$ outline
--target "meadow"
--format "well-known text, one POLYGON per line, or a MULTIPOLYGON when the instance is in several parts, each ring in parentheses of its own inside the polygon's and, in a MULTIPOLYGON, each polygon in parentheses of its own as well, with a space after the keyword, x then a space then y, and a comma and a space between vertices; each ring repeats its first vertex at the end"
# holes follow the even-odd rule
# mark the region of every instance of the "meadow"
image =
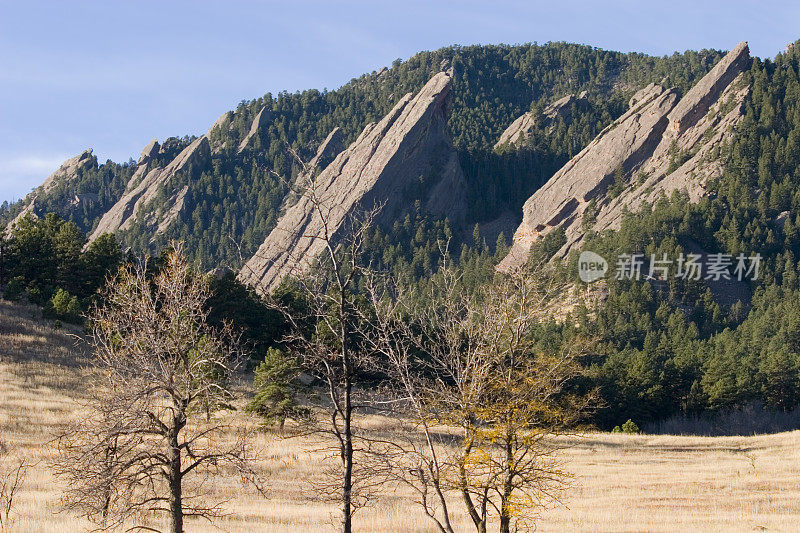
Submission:
MULTIPOLYGON (((574 487, 560 505, 542 511, 536 531, 795 531, 800 518, 800 431, 769 435, 726 437, 615 434, 592 432, 565 438, 563 456, 567 467, 574 475, 574 487)), ((54 438, 72 417, 80 416, 87 389, 94 380, 78 329, 67 325, 55 330, 52 323, 40 319, 40 310, 0 300, 0 451, 5 451, 7 464, 23 457, 32 465, 11 516, 15 519, 11 532, 63 532, 91 530, 91 523, 61 509, 62 484, 51 473, 49 463, 58 451, 54 438)), ((335 531, 336 507, 309 499, 309 481, 321 477, 323 454, 319 443, 306 439, 283 439, 269 431, 259 432, 254 444, 259 453, 258 471, 268 481, 268 498, 241 485, 235 475, 220 475, 206 488, 215 499, 226 500, 226 516, 214 522, 188 521, 186 531, 264 531, 268 532, 335 531)), ((374 505, 355 514, 354 530, 369 532, 431 532, 435 530, 406 490, 399 486, 374 505)), ((466 516, 462 516, 456 500, 457 531, 471 531, 466 516)), ((234 415, 239 423, 249 423, 240 411, 234 415)), ((374 417, 369 423, 380 425, 383 420, 374 417)))

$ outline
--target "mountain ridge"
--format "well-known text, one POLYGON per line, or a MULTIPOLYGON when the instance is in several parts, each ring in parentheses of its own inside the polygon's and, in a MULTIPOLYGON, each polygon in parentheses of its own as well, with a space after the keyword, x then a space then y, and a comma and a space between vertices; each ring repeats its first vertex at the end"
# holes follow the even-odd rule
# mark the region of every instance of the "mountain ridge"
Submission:
MULTIPOLYGON (((447 125, 466 177, 467 217, 457 235, 469 235, 475 223, 490 227, 493 221, 517 212, 526 197, 570 156, 616 116, 633 87, 641 86, 645 81, 670 76, 683 88, 709 69, 720 53, 709 50, 665 58, 610 52, 586 46, 554 43, 545 45, 451 47, 417 55, 381 71, 358 77, 336 91, 272 95, 246 102, 220 116, 201 137, 168 138, 161 142, 160 150, 129 165, 107 162, 79 172, 47 195, 39 195, 29 212, 41 215, 50 210, 75 223, 94 238, 104 231, 116 231, 122 243, 139 253, 154 253, 173 239, 184 240, 190 257, 206 269, 222 263, 238 269, 258 248, 276 224, 291 195, 290 186, 303 171, 287 152, 287 146, 309 161, 326 136, 338 126, 344 145, 354 142, 367 123, 386 115, 402 93, 416 93, 446 63, 454 68, 452 111, 447 125), (490 154, 504 127, 534 102, 552 101, 564 94, 577 94, 586 90, 599 111, 586 123, 575 123, 570 131, 563 130, 558 116, 552 124, 551 146, 540 146, 524 157, 527 167, 516 167, 513 158, 490 154), (152 186, 137 205, 129 196, 155 168, 166 169, 182 150, 204 136, 211 151, 198 163, 152 180, 152 186), (96 202, 71 202, 77 195, 96 202), (118 214, 131 209, 127 217, 118 214)), ((7 223, 22 210, 22 202, 11 209, 7 223)))
POLYGON ((676 190, 686 190, 695 201, 703 194, 706 181, 722 171, 715 161, 704 161, 710 151, 718 149, 742 117, 742 105, 749 87, 737 89, 736 83, 747 68, 750 58, 747 43, 743 42, 733 49, 704 77, 680 99, 675 88, 666 89, 653 83, 631 97, 629 110, 607 128, 580 153, 563 167, 541 188, 528 199, 523 207, 523 221, 515 233, 513 246, 499 268, 509 269, 524 263, 532 244, 557 226, 566 228, 566 242, 556 254, 564 258, 575 244, 581 241, 587 232, 618 228, 624 210, 634 211, 647 202, 652 203, 662 194, 669 194, 676 190), (608 192, 615 180, 624 179, 624 189, 618 197, 609 197, 608 192), (673 169, 675 150, 688 152, 692 156, 673 169), (724 105, 732 108, 719 118, 724 105), (640 172, 639 185, 632 179, 640 172))
POLYGON ((309 186, 315 197, 303 196, 284 215, 262 245, 239 273, 240 279, 264 292, 272 289, 287 275, 299 276, 310 267, 325 245, 321 237, 337 239, 346 228, 347 220, 357 211, 378 208, 376 223, 385 225, 398 219, 396 212, 407 210, 402 201, 409 191, 429 173, 436 174, 427 188, 431 191, 424 205, 431 214, 448 216, 455 221, 463 216, 464 205, 463 175, 446 130, 452 74, 440 71, 415 95, 407 93, 381 121, 367 125, 357 140, 336 156, 333 160, 309 186), (433 168, 441 163, 441 169, 433 168))

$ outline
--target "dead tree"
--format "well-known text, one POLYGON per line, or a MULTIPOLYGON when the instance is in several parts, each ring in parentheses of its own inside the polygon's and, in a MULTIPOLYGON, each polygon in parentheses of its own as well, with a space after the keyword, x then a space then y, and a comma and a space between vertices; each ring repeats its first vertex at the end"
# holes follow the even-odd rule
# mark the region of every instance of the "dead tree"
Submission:
POLYGON ((323 251, 312 267, 301 273, 293 281, 303 308, 284 306, 275 298, 270 299, 271 305, 282 313, 290 327, 290 332, 282 341, 291 354, 302 361, 303 370, 314 378, 324 391, 324 400, 318 404, 325 416, 309 416, 293 434, 328 433, 334 437, 337 466, 326 471, 329 482, 313 488, 316 495, 339 502, 341 528, 344 533, 351 533, 352 515, 372 498, 375 483, 368 472, 358 473, 355 459, 359 437, 354 418, 359 405, 355 388, 359 373, 363 370, 366 356, 359 334, 358 283, 367 269, 362 263, 364 239, 379 208, 344 217, 340 224, 333 223, 334 213, 341 207, 334 204, 311 183, 301 194, 310 202, 313 213, 320 221, 320 232, 302 236, 321 242, 323 251))
POLYGON ((325 469, 325 481, 312 484, 313 498, 339 504, 341 531, 351 533, 353 514, 377 497, 381 483, 373 467, 355 460, 356 455, 372 446, 365 433, 356 427, 356 413, 369 403, 356 387, 360 372, 370 368, 368 349, 361 335, 359 304, 359 284, 370 267, 363 263, 364 241, 382 206, 354 206, 352 212, 344 213, 338 199, 314 180, 314 169, 304 162, 296 150, 287 144, 286 148, 301 170, 298 180, 293 183, 273 170, 267 169, 285 184, 295 198, 308 202, 308 216, 318 218, 311 231, 295 236, 321 245, 321 252, 309 266, 307 257, 289 257, 296 267, 290 281, 285 280, 281 288, 291 287, 290 303, 277 291, 266 295, 267 304, 283 315, 289 331, 281 341, 292 357, 301 361, 302 371, 313 378, 312 388, 318 392, 316 406, 284 435, 290 437, 315 434, 325 434, 332 437, 335 444, 331 447, 324 446, 336 464, 325 469))
POLYGON ((228 406, 234 397, 229 383, 242 359, 236 337, 227 326, 217 331, 206 324, 208 285, 191 271, 178 250, 170 253, 164 267, 150 280, 145 265, 120 271, 107 287, 100 302, 90 315, 95 368, 103 379, 93 390, 85 417, 59 437, 60 456, 55 465, 56 473, 66 480, 65 505, 107 529, 137 522, 135 529, 147 529, 142 521, 154 516, 167 516, 172 533, 184 532, 184 517, 201 517, 211 520, 223 511, 218 503, 205 504, 203 483, 224 466, 232 466, 247 475, 253 474, 248 465, 247 433, 232 430, 221 421, 206 415, 228 406))

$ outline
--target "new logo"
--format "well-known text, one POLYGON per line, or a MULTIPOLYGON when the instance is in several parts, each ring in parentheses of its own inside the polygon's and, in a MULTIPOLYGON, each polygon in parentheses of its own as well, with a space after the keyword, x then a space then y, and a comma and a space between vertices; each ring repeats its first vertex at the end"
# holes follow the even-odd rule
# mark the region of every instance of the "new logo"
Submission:
POLYGON ((600 255, 590 251, 583 251, 579 257, 579 276, 581 280, 587 283, 591 283, 604 277, 608 269, 608 262, 600 255))

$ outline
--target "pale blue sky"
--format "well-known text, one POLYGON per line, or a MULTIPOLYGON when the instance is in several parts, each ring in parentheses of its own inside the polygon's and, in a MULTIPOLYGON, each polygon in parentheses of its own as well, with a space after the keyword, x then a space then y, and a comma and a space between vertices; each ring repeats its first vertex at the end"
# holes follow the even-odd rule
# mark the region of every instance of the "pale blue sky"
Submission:
POLYGON ((422 51, 449 45, 567 41, 624 51, 640 51, 656 55, 701 48, 729 49, 742 40, 748 40, 753 54, 770 58, 800 36, 800 2, 791 1, 572 1, 568 0, 452 2, 392 1, 261 1, 71 1, 0 0, 0 201, 20 198, 40 182, 66 158, 92 146, 101 161, 134 159, 149 139, 204 132, 223 111, 234 108, 240 100, 258 97, 269 91, 335 88, 351 79, 422 51))

